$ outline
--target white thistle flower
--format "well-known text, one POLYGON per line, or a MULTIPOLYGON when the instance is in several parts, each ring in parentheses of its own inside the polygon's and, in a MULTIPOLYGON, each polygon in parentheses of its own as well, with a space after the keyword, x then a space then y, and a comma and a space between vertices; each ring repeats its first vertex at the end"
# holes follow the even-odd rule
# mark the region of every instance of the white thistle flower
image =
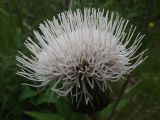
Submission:
POLYGON ((139 33, 136 35, 135 33, 136 27, 130 26, 128 24, 129 21, 121 17, 117 14, 102 11, 88 8, 84 8, 83 14, 79 9, 73 12, 71 10, 58 14, 58 20, 54 16, 52 21, 47 20, 39 26, 42 34, 34 30, 34 34, 38 42, 39 43, 35 43, 31 38, 26 39, 25 45, 32 54, 31 56, 27 56, 20 52, 21 56, 17 56, 17 60, 19 61, 21 69, 18 74, 30 80, 35 81, 39 83, 39 85, 35 85, 27 84, 32 86, 37 87, 45 86, 50 83, 52 84, 52 90, 61 96, 65 96, 70 95, 72 99, 75 97, 78 106, 82 98, 85 99, 85 103, 87 106, 90 102, 92 105, 93 96, 87 87, 90 87, 90 89, 98 88, 104 93, 109 87, 108 81, 115 82, 121 79, 119 78, 124 78, 123 75, 128 74, 136 68, 140 64, 144 61, 143 55, 145 51, 135 55, 138 49, 142 45, 141 41, 144 36, 139 33), (134 42, 130 42, 133 38, 135 35, 134 42))

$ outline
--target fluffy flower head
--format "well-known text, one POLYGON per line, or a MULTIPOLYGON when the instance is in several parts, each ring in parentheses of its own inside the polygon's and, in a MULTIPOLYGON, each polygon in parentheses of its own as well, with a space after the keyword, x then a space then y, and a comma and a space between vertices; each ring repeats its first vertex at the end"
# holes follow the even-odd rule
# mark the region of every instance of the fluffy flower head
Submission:
POLYGON ((31 52, 31 56, 27 56, 20 52, 21 55, 17 56, 21 70, 18 74, 25 77, 30 80, 39 82, 39 86, 31 85, 36 87, 45 86, 50 83, 52 85, 51 89, 59 95, 64 96, 70 95, 72 99, 75 98, 75 100, 79 105, 82 98, 85 100, 85 104, 91 103, 94 98, 92 93, 90 91, 96 87, 97 88, 104 92, 109 89, 109 81, 115 82, 123 78, 123 75, 128 74, 136 68, 140 64, 144 61, 143 55, 145 51, 138 54, 136 53, 138 49, 142 44, 141 41, 144 36, 139 33, 135 34, 136 28, 132 26, 128 25, 128 20, 122 18, 117 14, 102 11, 88 8, 84 8, 84 11, 82 12, 78 9, 74 12, 70 10, 62 13, 58 15, 58 19, 54 16, 52 21, 48 20, 44 21, 44 23, 39 26, 41 33, 34 31, 34 35, 38 42, 34 42, 29 36, 25 43, 26 48, 31 52), (134 37, 134 42, 132 40, 134 37))

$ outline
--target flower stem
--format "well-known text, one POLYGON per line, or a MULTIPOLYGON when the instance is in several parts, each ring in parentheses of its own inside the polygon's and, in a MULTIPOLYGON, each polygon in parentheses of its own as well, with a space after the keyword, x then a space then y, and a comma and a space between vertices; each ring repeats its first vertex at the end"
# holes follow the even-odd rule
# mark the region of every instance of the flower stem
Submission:
POLYGON ((129 79, 127 79, 123 84, 122 88, 121 89, 117 100, 113 107, 112 111, 108 119, 109 120, 111 120, 113 116, 120 101, 122 97, 123 96, 129 82, 129 79))
POLYGON ((91 119, 92 120, 97 120, 98 118, 97 119, 97 115, 98 114, 94 113, 90 115, 91 119))

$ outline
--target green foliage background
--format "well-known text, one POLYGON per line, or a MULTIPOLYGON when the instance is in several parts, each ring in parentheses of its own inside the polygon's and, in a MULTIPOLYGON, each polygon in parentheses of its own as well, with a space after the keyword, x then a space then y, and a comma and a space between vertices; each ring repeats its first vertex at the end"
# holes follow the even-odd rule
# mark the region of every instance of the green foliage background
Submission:
MULTIPOLYGON (((17 55, 17 51, 20 50, 25 51, 23 43, 27 36, 32 36, 32 30, 38 28, 39 23, 43 22, 43 20, 50 19, 55 15, 65 10, 67 5, 65 0, 0 0, 0 120, 89 120, 90 118, 84 115, 72 112, 71 108, 66 99, 62 98, 57 99, 55 95, 48 90, 31 88, 27 86, 22 86, 21 83, 25 81, 25 79, 16 75, 15 74, 17 70, 15 56, 17 55)), ((128 86, 122 99, 119 104, 113 117, 113 120, 160 120, 160 69, 160 6, 160 0, 73 0, 72 9, 87 7, 104 8, 105 10, 109 10, 117 12, 122 16, 130 20, 131 23, 137 26, 138 30, 147 35, 143 41, 144 43, 142 49, 148 48, 148 59, 139 67, 134 71, 133 75, 133 83, 128 86)), ((111 112, 119 91, 119 88, 116 88, 112 94, 111 102, 109 106, 100 112, 99 111, 97 120, 106 120, 111 112)), ((120 86, 122 83, 116 83, 120 86)))

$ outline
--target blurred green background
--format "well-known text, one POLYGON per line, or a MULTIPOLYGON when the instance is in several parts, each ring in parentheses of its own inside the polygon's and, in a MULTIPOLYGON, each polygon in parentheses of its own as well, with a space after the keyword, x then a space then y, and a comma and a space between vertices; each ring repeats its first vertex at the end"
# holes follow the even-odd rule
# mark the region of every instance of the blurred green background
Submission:
MULTIPOLYGON (((24 46, 23 44, 27 36, 32 36, 32 30, 38 28, 39 23, 43 22, 43 20, 49 19, 51 20, 53 16, 67 9, 69 5, 68 2, 70 0, 0 0, 0 120, 89 120, 90 118, 84 115, 72 112, 71 108, 66 99, 61 98, 57 99, 53 93, 49 90, 37 89, 26 86, 22 86, 21 83, 25 81, 25 79, 19 76, 15 75, 18 68, 16 66, 17 63, 15 59, 18 50, 25 52, 24 46)), ((132 83, 129 83, 124 95, 120 102, 112 119, 115 120, 160 120, 160 0, 72 0, 72 9, 87 7, 102 8, 113 11, 117 12, 123 17, 129 19, 132 24, 136 25, 139 31, 146 34, 143 44, 142 49, 148 48, 150 50, 147 53, 149 57, 145 62, 136 69, 132 75, 132 83)), ((112 97, 110 105, 97 114, 97 120, 107 120, 111 112, 119 91, 119 87, 112 92, 112 97)))

